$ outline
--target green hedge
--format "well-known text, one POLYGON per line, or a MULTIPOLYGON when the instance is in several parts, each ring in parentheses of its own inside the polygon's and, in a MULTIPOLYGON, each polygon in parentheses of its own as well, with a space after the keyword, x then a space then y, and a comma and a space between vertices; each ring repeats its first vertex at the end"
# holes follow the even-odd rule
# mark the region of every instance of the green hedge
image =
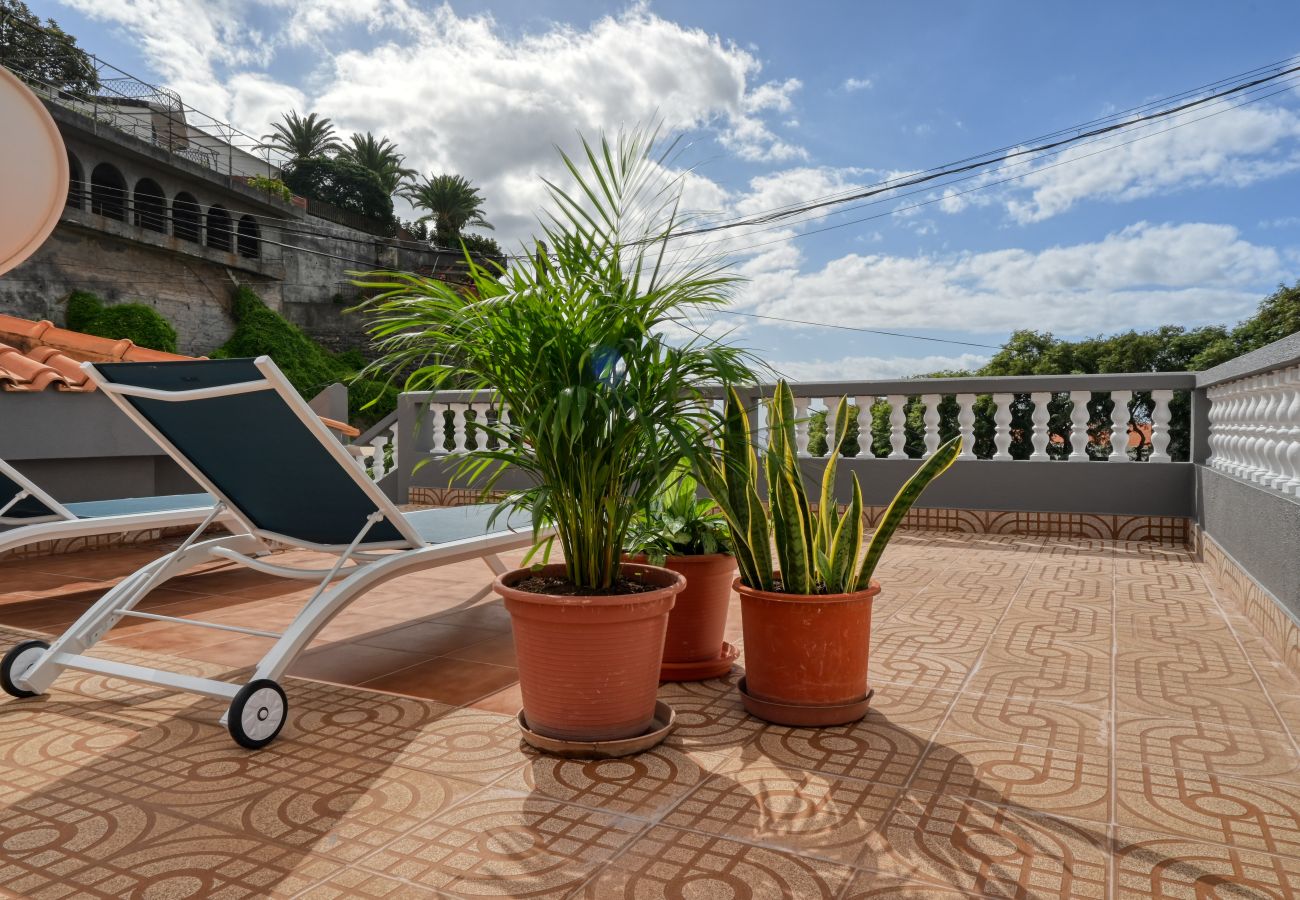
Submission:
POLYGON ((177 352, 177 335, 170 323, 154 309, 142 304, 119 304, 106 307, 96 295, 86 292, 75 292, 67 298, 66 323, 70 329, 88 334, 117 340, 128 339, 140 347, 173 353, 177 352))
POLYGON ((365 365, 364 358, 354 350, 334 355, 315 342, 297 327, 268 307, 255 292, 246 287, 238 287, 233 296, 232 315, 236 323, 235 331, 227 342, 209 354, 213 358, 229 358, 270 356, 301 395, 309 399, 331 384, 342 381, 349 387, 349 415, 351 423, 363 426, 375 422, 396 408, 397 389, 374 379, 356 379, 356 372, 365 365), (377 398, 378 402, 367 408, 363 407, 377 398))

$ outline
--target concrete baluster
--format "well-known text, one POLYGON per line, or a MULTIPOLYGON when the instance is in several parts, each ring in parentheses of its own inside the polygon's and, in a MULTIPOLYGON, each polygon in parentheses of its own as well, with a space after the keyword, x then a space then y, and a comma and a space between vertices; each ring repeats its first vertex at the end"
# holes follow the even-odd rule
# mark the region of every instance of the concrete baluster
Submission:
POLYGON ((1129 426, 1131 418, 1131 413, 1129 405, 1132 399, 1132 392, 1125 390, 1112 392, 1111 397, 1114 402, 1111 418, 1110 439, 1112 451, 1107 461, 1123 463, 1131 461, 1128 455, 1128 449, 1130 437, 1129 426))
POLYGON ((905 449, 906 436, 905 431, 907 397, 900 395, 890 395, 886 398, 890 406, 890 414, 889 418, 891 454, 887 455, 889 459, 908 459, 905 449))
POLYGON ((1151 437, 1152 449, 1148 461, 1153 462, 1170 462, 1171 458, 1166 451, 1169 441, 1168 427, 1171 415, 1169 405, 1173 395, 1172 390, 1157 390, 1151 392, 1154 405, 1152 413, 1152 432, 1151 437))
POLYGON ((1010 429, 1012 414, 1012 403, 1015 395, 1008 393, 996 393, 992 398, 996 408, 994 416, 995 431, 994 436, 995 451, 992 458, 996 460, 1007 461, 1011 460, 1010 447, 1012 440, 1010 429))
POLYGON ((958 394, 956 398, 959 406, 958 419, 959 430, 962 440, 962 450, 959 456, 960 459, 975 459, 974 445, 975 441, 974 434, 975 411, 974 406, 977 396, 973 394, 958 394))
POLYGON ((1070 451, 1069 462, 1086 462, 1090 460, 1087 451, 1089 441, 1088 431, 1089 417, 1088 404, 1091 399, 1091 391, 1072 391, 1069 396, 1072 404, 1071 418, 1070 451))
POLYGON ((922 395, 922 402, 926 408, 923 416, 924 432, 923 438, 924 444, 924 457, 929 458, 937 449, 940 442, 940 424, 941 420, 939 406, 942 399, 941 395, 933 394, 922 395))

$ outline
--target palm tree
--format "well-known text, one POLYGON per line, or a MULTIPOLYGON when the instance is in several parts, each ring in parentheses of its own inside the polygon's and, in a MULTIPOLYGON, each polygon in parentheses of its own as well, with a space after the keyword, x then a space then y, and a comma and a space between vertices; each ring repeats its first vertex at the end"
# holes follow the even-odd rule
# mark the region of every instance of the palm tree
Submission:
POLYGON ((390 195, 395 193, 404 186, 406 179, 416 174, 416 170, 402 167, 405 156, 397 152, 397 146, 387 138, 377 139, 368 131, 365 135, 356 132, 351 135, 349 144, 342 147, 338 153, 338 158, 354 163, 375 173, 390 195))
POLYGON ((402 191, 402 195, 417 207, 429 212, 418 221, 433 220, 435 227, 435 241, 445 246, 454 246, 459 240, 462 229, 468 226, 490 229, 494 228, 483 216, 481 209, 486 200, 467 179, 459 175, 442 174, 435 176, 426 176, 422 182, 410 185, 402 191))
POLYGON ((271 133, 263 136, 260 148, 279 149, 296 161, 318 157, 343 149, 335 135, 334 126, 329 118, 320 118, 313 112, 303 119, 293 110, 283 116, 283 122, 273 124, 271 133))

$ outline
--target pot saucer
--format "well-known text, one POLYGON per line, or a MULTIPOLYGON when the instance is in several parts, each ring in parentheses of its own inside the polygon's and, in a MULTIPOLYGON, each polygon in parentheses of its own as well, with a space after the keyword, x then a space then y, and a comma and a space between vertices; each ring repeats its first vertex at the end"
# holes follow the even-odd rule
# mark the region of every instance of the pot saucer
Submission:
POLYGON ((730 643, 724 642, 718 655, 711 659, 703 661, 669 662, 662 662, 659 678, 661 682, 674 682, 697 681, 723 677, 730 673, 732 665, 739 655, 739 649, 730 643))
POLYGON ((874 690, 870 688, 862 699, 844 704, 822 705, 789 705, 755 698, 748 693, 746 680, 743 676, 737 685, 745 709, 752 715, 772 723, 796 727, 818 727, 847 724, 863 718, 867 713, 874 690))
POLYGON ((558 739, 535 733, 529 729, 522 708, 517 716, 521 735, 525 743, 542 752, 563 758, 580 759, 606 759, 626 756, 646 751, 661 743, 674 728, 676 723, 676 714, 672 707, 661 701, 657 701, 652 724, 649 731, 641 735, 612 741, 578 741, 558 739))

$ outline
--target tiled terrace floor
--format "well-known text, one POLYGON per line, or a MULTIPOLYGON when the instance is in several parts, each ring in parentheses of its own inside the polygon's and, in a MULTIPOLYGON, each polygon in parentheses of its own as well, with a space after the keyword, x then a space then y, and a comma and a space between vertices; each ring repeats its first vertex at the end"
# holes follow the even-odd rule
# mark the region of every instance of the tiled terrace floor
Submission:
MULTIPOLYGON (((636 758, 599 763, 559 762, 522 750, 510 713, 517 707, 507 618, 496 601, 464 604, 487 576, 480 563, 463 564, 388 583, 337 620, 296 674, 343 684, 288 678, 291 718, 277 743, 255 754, 236 748, 217 724, 219 703, 95 676, 68 674, 45 699, 0 702, 0 887, 24 896, 245 897, 561 896, 639 898, 966 896, 1291 897, 1300 889, 1300 685, 1275 662, 1186 551, 1151 545, 968 535, 910 534, 888 552, 874 631, 873 710, 859 725, 816 731, 771 727, 744 716, 730 680, 661 688, 681 722, 665 746, 636 758)), ((25 631, 58 631, 110 582, 159 551, 135 549, 0 563, 0 640, 9 645, 25 631)), ((148 601, 152 608, 274 628, 292 614, 300 587, 225 568, 178 580, 148 601)), ((168 654, 196 672, 213 673, 249 664, 265 642, 189 629, 141 621, 121 630, 103 652, 138 661, 168 654)))

